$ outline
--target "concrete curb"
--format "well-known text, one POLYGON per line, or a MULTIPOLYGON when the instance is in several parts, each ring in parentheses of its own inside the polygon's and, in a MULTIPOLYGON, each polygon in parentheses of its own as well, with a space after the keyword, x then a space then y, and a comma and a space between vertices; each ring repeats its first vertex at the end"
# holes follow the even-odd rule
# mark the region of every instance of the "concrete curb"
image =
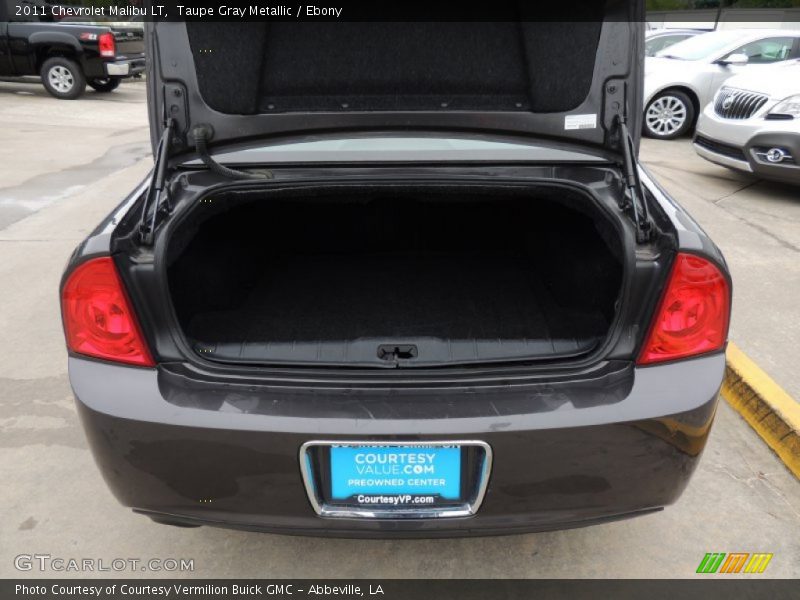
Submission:
POLYGON ((727 366, 721 392, 723 397, 750 425, 778 455, 793 474, 800 480, 800 404, 790 396, 731 341, 727 350, 727 366))

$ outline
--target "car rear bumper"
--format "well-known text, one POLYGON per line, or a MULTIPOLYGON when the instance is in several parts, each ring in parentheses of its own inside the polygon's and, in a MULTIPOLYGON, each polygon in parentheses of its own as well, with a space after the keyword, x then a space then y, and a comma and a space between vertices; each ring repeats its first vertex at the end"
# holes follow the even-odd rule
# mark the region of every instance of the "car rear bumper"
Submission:
POLYGON ((637 370, 627 366, 592 374, 582 382, 475 385, 461 389, 399 386, 364 391, 351 387, 293 385, 210 384, 192 373, 130 368, 71 357, 70 376, 79 411, 93 453, 107 483, 121 503, 158 520, 305 535, 375 537, 423 537, 502 534, 582 526, 657 510, 678 499, 697 463, 709 433, 724 369, 724 354, 637 370), (477 514, 467 517, 414 519, 327 518, 316 515, 306 492, 298 457, 303 443, 316 440, 422 441, 478 440, 491 446, 493 461, 485 496, 477 514))
POLYGON ((145 58, 143 57, 125 58, 119 58, 111 62, 105 63, 105 73, 107 76, 120 77, 130 77, 141 73, 145 71, 145 58))
POLYGON ((698 154, 711 162, 769 179, 791 183, 800 183, 800 123, 797 119, 785 120, 766 120, 761 117, 740 120, 722 119, 715 114, 710 104, 698 121, 693 147, 698 154), (766 157, 766 151, 776 148, 780 149, 786 153, 786 158, 779 163, 772 163, 766 157))

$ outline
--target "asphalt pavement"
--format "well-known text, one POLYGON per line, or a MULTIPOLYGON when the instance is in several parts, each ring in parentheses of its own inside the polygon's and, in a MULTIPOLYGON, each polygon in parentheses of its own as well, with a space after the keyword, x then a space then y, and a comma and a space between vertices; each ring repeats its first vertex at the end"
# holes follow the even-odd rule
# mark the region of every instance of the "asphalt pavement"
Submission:
MULTIPOLYGON (((148 171, 151 165, 143 83, 126 84, 109 96, 90 92, 77 102, 50 99, 38 84, 0 83, 0 387, 0 577, 59 577, 65 573, 16 570, 15 557, 35 554, 100 561, 107 566, 115 559, 192 559, 194 571, 164 573, 148 571, 88 572, 80 576, 305 577, 625 577, 652 578, 691 577, 706 552, 769 552, 775 555, 762 577, 800 577, 800 484, 743 420, 723 402, 701 465, 680 502, 664 511, 632 520, 574 530, 496 538, 444 540, 337 540, 302 538, 212 529, 179 529, 156 525, 118 505, 96 470, 73 408, 58 309, 58 281, 70 252, 148 171)), ((800 372, 795 353, 800 337, 797 301, 800 291, 800 194, 798 190, 741 176, 696 158, 688 141, 662 142, 644 141, 642 156, 662 184, 684 205, 720 245, 729 260, 735 283, 732 339, 796 398, 800 398, 800 372)))

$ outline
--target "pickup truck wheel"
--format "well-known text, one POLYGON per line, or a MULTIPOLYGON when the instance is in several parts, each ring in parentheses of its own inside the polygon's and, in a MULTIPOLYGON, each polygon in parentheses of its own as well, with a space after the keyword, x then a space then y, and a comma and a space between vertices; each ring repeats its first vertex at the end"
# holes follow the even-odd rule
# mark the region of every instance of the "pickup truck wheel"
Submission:
POLYGON ((110 77, 103 79, 92 79, 88 80, 88 85, 96 91, 102 93, 106 93, 111 92, 119 87, 121 80, 120 78, 110 77))
POLYGON ((655 97, 648 105, 645 110, 644 127, 644 133, 649 137, 659 139, 674 139, 684 135, 692 125, 694 120, 694 106, 690 98, 682 92, 674 90, 668 90, 655 97))
POLYGON ((76 99, 82 95, 86 87, 86 79, 77 63, 70 59, 62 57, 54 57, 45 61, 40 72, 45 89, 53 96, 60 99, 76 99))

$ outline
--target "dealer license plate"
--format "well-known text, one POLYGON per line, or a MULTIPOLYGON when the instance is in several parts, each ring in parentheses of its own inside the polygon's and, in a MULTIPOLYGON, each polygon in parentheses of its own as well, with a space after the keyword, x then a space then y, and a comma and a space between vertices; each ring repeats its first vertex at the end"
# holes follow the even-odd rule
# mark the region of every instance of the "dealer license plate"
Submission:
POLYGON ((331 499, 335 502, 352 502, 358 504, 397 505, 434 504, 459 501, 461 497, 461 447, 454 446, 331 446, 330 451, 331 499))

